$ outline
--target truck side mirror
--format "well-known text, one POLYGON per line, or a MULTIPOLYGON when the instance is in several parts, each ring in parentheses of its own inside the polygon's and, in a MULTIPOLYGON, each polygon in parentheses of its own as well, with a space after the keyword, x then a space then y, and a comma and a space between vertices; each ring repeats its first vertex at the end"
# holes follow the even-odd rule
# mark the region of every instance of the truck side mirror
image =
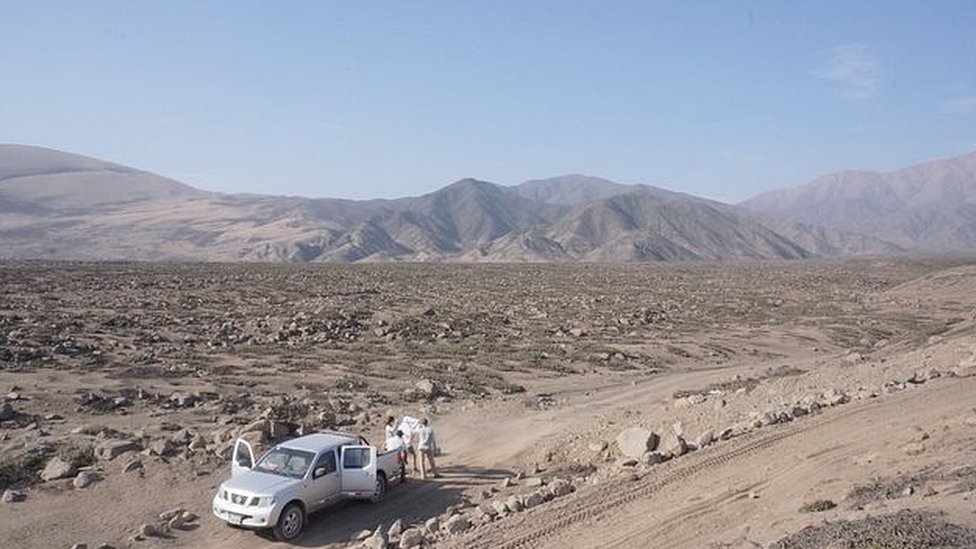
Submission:
POLYGON ((324 466, 318 466, 313 472, 313 479, 316 479, 325 475, 326 473, 326 467, 324 466))

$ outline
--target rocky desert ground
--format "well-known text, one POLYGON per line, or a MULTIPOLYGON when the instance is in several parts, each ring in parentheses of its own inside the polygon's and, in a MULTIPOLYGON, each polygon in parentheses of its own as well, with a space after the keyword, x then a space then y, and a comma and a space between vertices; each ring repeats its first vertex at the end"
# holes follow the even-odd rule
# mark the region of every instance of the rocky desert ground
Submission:
POLYGON ((429 416, 442 446, 441 479, 410 480, 379 504, 347 503, 311 516, 307 531, 292 544, 299 547, 976 547, 976 266, 963 260, 902 260, 823 262, 689 263, 642 265, 453 265, 439 264, 317 265, 4 262, 0 271, 0 547, 266 547, 274 543, 264 534, 230 528, 210 515, 215 487, 229 475, 229 453, 238 435, 263 444, 320 429, 343 429, 379 442, 386 414, 429 416))

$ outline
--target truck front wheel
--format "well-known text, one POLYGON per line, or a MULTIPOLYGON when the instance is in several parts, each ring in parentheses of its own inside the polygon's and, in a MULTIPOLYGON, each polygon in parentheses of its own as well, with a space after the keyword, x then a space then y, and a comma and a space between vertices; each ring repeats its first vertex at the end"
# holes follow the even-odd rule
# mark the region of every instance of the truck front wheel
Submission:
POLYGON ((291 503, 285 507, 280 515, 277 523, 273 528, 273 533, 275 538, 280 541, 284 541, 293 539, 299 535, 303 528, 305 520, 305 515, 300 505, 296 503, 291 503))

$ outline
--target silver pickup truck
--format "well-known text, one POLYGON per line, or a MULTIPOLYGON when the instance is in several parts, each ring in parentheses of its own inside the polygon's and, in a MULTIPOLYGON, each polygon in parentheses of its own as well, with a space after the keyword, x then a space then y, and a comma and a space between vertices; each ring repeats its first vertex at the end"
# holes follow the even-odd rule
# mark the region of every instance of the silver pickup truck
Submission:
POLYGON ((396 452, 380 453, 361 437, 340 432, 328 432, 307 435, 277 444, 256 461, 250 444, 241 438, 236 442, 232 462, 232 476, 219 487, 213 499, 213 512, 216 517, 234 526, 257 529, 271 529, 276 539, 289 540, 299 536, 307 522, 309 514, 344 498, 366 499, 375 502, 382 500, 391 482, 402 480, 402 470, 396 452))

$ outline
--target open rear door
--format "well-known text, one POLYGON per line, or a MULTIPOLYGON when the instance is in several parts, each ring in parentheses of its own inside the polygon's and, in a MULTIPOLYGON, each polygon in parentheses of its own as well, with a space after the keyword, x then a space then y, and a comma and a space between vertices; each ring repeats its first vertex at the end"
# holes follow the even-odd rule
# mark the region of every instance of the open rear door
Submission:
POLYGON ((238 439, 235 445, 232 462, 232 476, 235 476, 244 471, 252 469, 254 465, 254 455, 250 444, 245 439, 238 439))
POLYGON ((346 446, 341 449, 342 477, 342 492, 355 497, 371 497, 377 491, 377 451, 375 447, 369 446, 346 446))

